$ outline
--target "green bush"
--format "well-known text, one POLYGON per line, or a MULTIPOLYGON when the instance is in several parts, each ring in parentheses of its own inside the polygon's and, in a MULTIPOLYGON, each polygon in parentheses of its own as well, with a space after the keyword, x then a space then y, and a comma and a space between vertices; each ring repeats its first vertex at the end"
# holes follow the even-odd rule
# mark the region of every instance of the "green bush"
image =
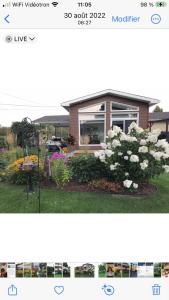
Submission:
POLYGON ((6 176, 7 178, 6 173, 7 168, 8 164, 8 161, 4 154, 5 153, 0 153, 0 182, 4 181, 2 182, 6 181, 6 176))
POLYGON ((8 146, 7 142, 6 141, 5 137, 0 137, 0 148, 7 148, 8 146))
POLYGON ((7 168, 8 163, 7 159, 2 155, 0 155, 0 170, 5 170, 6 166, 7 168))
POLYGON ((15 148, 11 150, 7 151, 6 151, 0 154, 1 156, 2 157, 7 160, 8 164, 9 164, 16 160, 17 159, 21 158, 22 156, 23 158, 23 152, 22 148, 18 147, 15 148))
MULTIPOLYGON (((11 172, 9 171, 7 175, 5 176, 7 176, 7 180, 11 183, 19 185, 22 185, 27 184, 28 178, 28 173, 26 172, 21 171, 17 172, 11 172)), ((36 169, 32 171, 32 180, 33 184, 37 185, 40 179, 40 182, 43 178, 43 174, 41 170, 40 169, 40 174, 38 174, 38 170, 36 169)))
POLYGON ((15 156, 15 159, 19 159, 19 158, 23 157, 23 149, 20 147, 16 147, 12 152, 11 150, 11 154, 13 152, 15 156))
POLYGON ((105 173, 105 165, 97 158, 89 154, 83 154, 76 157, 70 158, 69 165, 72 175, 73 179, 74 179, 80 183, 86 183, 91 181, 92 180, 98 179, 104 177, 105 173))
POLYGON ((71 178, 71 175, 68 166, 65 164, 63 159, 57 159, 52 162, 52 178, 59 188, 63 188, 65 184, 69 182, 71 178))

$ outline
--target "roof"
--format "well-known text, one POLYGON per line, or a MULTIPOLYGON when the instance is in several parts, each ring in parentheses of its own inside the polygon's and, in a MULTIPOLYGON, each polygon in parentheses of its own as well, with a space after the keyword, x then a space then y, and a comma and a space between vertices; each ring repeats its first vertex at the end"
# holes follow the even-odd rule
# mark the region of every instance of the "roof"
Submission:
POLYGON ((149 121, 156 121, 167 120, 168 119, 169 121, 169 112, 153 112, 155 113, 150 113, 149 116, 149 121))
POLYGON ((108 90, 105 90, 92 94, 72 100, 65 102, 64 102, 61 104, 65 109, 69 110, 70 105, 77 104, 75 103, 80 103, 86 101, 87 101, 103 96, 109 95, 114 96, 118 96, 124 98, 130 99, 133 100, 137 100, 141 102, 145 102, 149 104, 149 106, 151 106, 160 102, 160 100, 155 99, 142 96, 132 94, 124 92, 117 91, 110 89, 106 89, 108 90))
POLYGON ((40 124, 55 124, 59 126, 65 127, 69 126, 69 115, 54 115, 52 116, 45 116, 37 119, 33 121, 33 123, 40 124))

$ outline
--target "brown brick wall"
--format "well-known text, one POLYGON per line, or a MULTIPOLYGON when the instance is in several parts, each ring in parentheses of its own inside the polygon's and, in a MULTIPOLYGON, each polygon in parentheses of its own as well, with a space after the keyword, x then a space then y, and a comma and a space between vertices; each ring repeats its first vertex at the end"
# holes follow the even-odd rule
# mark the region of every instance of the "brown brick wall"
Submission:
POLYGON ((103 96, 92 100, 88 100, 82 103, 78 103, 70 106, 70 134, 74 136, 76 141, 75 144, 75 148, 78 149, 97 149, 101 147, 97 146, 95 147, 93 146, 87 145, 89 146, 80 146, 79 148, 79 131, 78 116, 78 112, 79 108, 82 108, 87 106, 90 105, 102 102, 106 102, 106 106, 107 110, 106 115, 106 133, 110 128, 110 102, 112 101, 122 103, 139 107, 139 126, 140 126, 145 129, 148 127, 148 121, 149 107, 147 103, 140 102, 136 100, 132 100, 119 97, 111 96, 103 96))

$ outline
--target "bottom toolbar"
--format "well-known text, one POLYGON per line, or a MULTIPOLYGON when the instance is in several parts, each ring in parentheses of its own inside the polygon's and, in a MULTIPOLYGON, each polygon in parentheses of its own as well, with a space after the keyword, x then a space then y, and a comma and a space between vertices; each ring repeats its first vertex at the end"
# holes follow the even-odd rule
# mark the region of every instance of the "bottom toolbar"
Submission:
POLYGON ((64 300, 68 300, 72 299, 77 300, 95 299, 99 300, 103 299, 107 299, 108 296, 119 300, 126 299, 134 300, 136 299, 140 300, 144 299, 148 300, 150 299, 154 299, 154 296, 158 297, 161 299, 168 299, 166 295, 169 295, 169 285, 167 280, 161 279, 156 280, 148 279, 130 280, 127 278, 123 280, 117 279, 106 279, 108 280, 101 279, 99 280, 95 278, 91 279, 82 279, 76 280, 72 278, 70 280, 64 279, 56 279, 50 278, 46 279, 35 279, 37 280, 29 279, 14 279, 16 280, 2 279, 0 282, 0 299, 6 300, 11 298, 9 297, 14 297, 19 300, 20 299, 24 300, 37 299, 49 299, 61 298, 64 300))

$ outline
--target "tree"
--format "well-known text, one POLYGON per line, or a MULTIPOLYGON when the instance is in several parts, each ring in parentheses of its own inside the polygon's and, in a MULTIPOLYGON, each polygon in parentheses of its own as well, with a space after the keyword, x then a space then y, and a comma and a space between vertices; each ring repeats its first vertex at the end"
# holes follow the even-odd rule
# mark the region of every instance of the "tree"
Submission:
POLYGON ((11 132, 17 136, 17 146, 24 147, 28 146, 32 141, 32 138, 34 138, 36 134, 36 129, 35 125, 27 121, 29 120, 25 119, 21 121, 23 122, 13 122, 13 123, 11 127, 11 132))
POLYGON ((159 108, 161 107, 157 105, 154 110, 154 112, 163 112, 163 109, 161 108, 159 108))

